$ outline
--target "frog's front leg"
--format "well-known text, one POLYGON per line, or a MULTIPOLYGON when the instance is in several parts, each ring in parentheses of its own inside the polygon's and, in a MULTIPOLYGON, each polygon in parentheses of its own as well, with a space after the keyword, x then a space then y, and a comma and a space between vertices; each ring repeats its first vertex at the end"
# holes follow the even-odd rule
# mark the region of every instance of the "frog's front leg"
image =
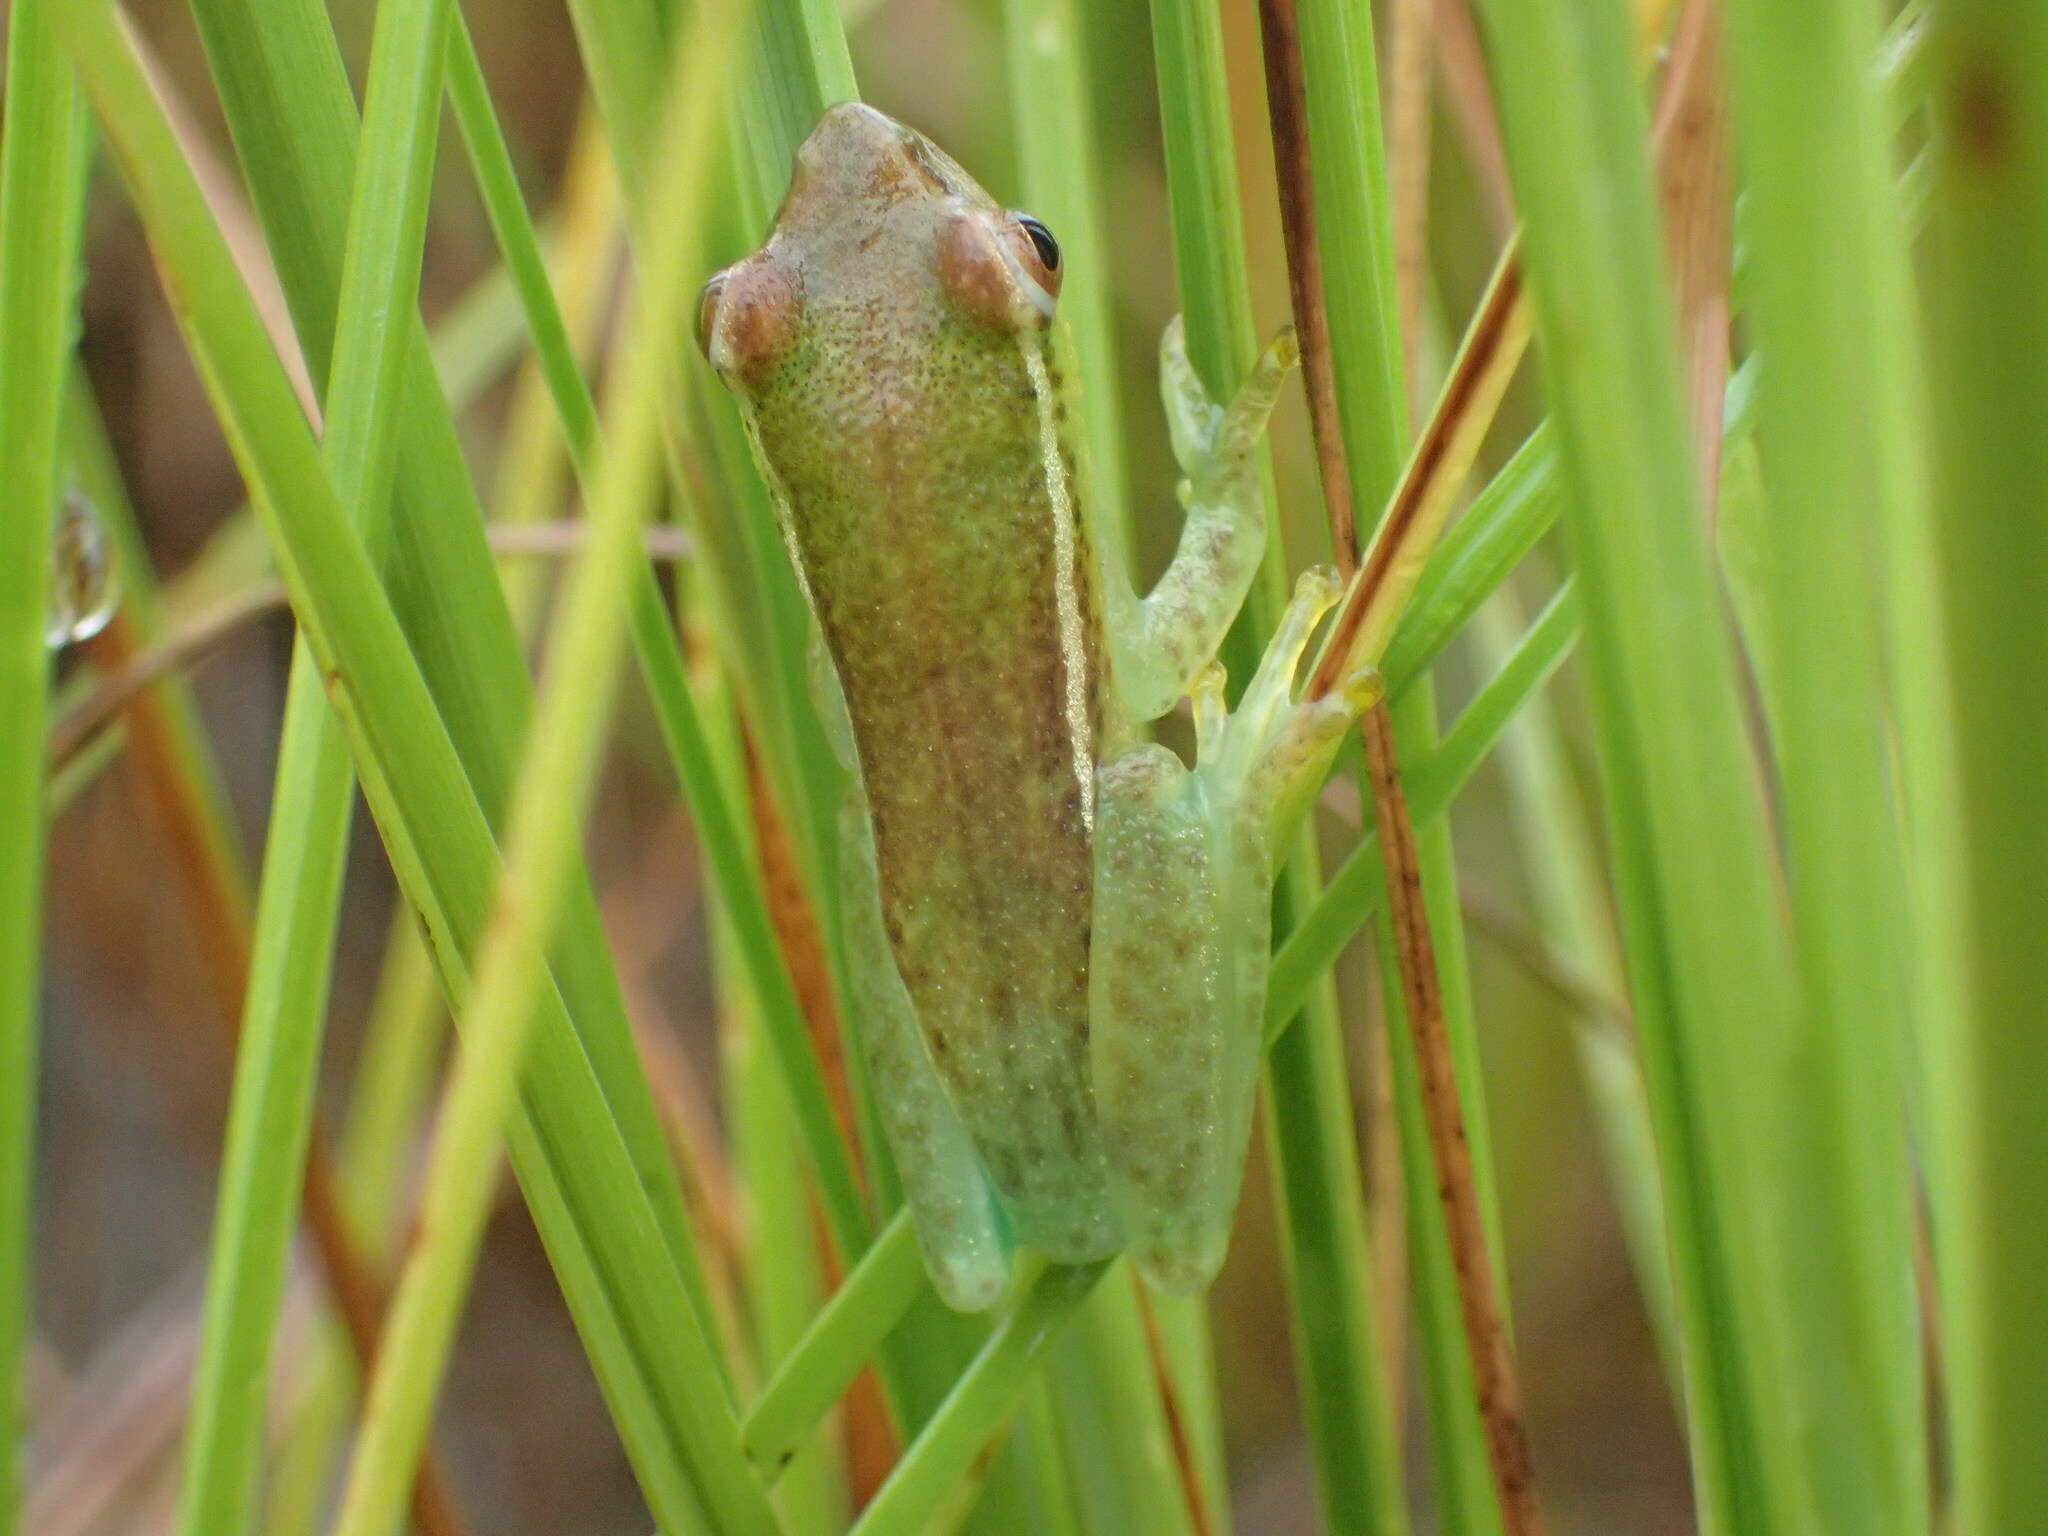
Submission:
POLYGON ((1235 716, 1224 713, 1221 668, 1211 664, 1196 681, 1197 765, 1191 772, 1161 746, 1141 747, 1103 768, 1098 777, 1095 920, 1091 952, 1091 1067, 1113 1202, 1134 1260, 1151 1282, 1183 1293, 1206 1286, 1223 1260, 1240 1183, 1259 1063, 1270 940, 1273 812, 1376 693, 1377 677, 1364 673, 1330 698, 1291 703, 1291 682, 1311 629, 1338 594, 1334 575, 1319 570, 1305 575, 1235 716))
POLYGON ((1135 720, 1155 719, 1174 705, 1215 651, 1241 605, 1263 555, 1266 531, 1256 446, 1287 373, 1299 356, 1292 330, 1283 331, 1262 353, 1234 399, 1225 407, 1212 401, 1187 356, 1182 321, 1178 316, 1168 325, 1161 344, 1161 389, 1176 458, 1184 477, 1179 490, 1187 514, 1175 555, 1149 595, 1138 600, 1112 549, 1103 552, 1114 670, 1123 705, 1135 720))

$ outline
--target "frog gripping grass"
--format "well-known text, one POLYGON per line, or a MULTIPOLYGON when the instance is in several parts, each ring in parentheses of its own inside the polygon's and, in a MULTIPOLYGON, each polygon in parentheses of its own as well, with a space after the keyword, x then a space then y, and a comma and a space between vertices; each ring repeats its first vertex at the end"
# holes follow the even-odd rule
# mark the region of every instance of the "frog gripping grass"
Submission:
POLYGON ((1274 813, 1370 697, 1368 678, 1314 703, 1292 701, 1293 674, 1314 623, 1336 595, 1327 574, 1306 577, 1237 713, 1226 715, 1213 654, 1257 571, 1266 538, 1255 446, 1294 355, 1291 335, 1269 347, 1232 403, 1211 402, 1170 326, 1161 374, 1187 515, 1177 554, 1147 597, 1135 594, 1117 552, 1096 541, 1058 310, 1060 251, 1042 224, 1002 208, 930 141, 870 108, 851 102, 829 109, 798 151, 790 188, 767 244, 707 283, 700 322, 704 352, 734 393, 817 627, 819 705, 858 788, 842 819, 842 873, 857 1030, 931 1278, 950 1305, 978 1310, 1004 1293, 1017 1245, 1072 1264, 1128 1250, 1150 1279, 1177 1292, 1200 1289, 1222 1261, 1242 1170, 1256 1076, 1268 954, 1274 813), (1200 744, 1191 770, 1140 731, 1193 689, 1200 744))

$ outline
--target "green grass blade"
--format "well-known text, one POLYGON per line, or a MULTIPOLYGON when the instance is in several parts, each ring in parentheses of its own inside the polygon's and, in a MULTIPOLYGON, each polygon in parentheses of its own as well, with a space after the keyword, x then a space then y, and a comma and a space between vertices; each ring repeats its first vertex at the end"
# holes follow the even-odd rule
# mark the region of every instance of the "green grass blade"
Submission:
MULTIPOLYGON (((467 957, 480 941, 498 868, 487 822, 360 542, 349 528, 284 375, 156 104, 100 0, 74 0, 61 13, 62 28, 174 289, 186 334, 274 543, 294 605, 329 677, 356 762, 401 880, 435 937, 445 985, 459 999, 467 985, 467 957)), ((656 1406, 662 1439, 639 1435, 646 1414, 620 1416, 650 1499, 664 1486, 668 1461, 717 1458, 716 1440, 702 1433, 705 1414, 715 1415, 718 1372, 649 1203, 644 1173, 630 1152, 558 997, 548 990, 528 1084, 538 1130, 514 1135, 514 1161, 594 1355, 600 1381, 622 1392, 629 1386, 656 1406)))
MULTIPOLYGON (((505 803, 516 753, 530 716, 532 691, 521 647, 483 533, 481 511, 417 321, 408 321, 395 540, 385 577, 391 601, 486 815, 495 818, 505 803)), ((300 345, 316 378, 329 367, 357 137, 355 108, 329 20, 318 0, 197 0, 194 11, 215 83, 290 305, 300 345)), ((671 1255, 681 1255, 690 1241, 675 1172, 641 1071, 591 893, 579 881, 554 958, 557 979, 576 1029, 581 1078, 594 1074, 634 1166, 648 1208, 671 1255)), ((556 1088, 537 1074, 528 1091, 547 1098, 556 1088)))
MULTIPOLYGON (((1412 822, 1419 828, 1444 814, 1460 789, 1494 745, 1522 705, 1551 675, 1579 636, 1581 617, 1575 591, 1564 587, 1428 756, 1403 768, 1402 779, 1412 822)), ((1368 836, 1354 849, 1274 956, 1268 989, 1265 1035, 1270 1050, 1289 1028, 1308 993, 1384 897, 1384 877, 1375 836, 1368 836)))
MULTIPOLYGON (((1555 523, 1562 506, 1563 490, 1553 428, 1547 422, 1531 435, 1451 526, 1427 563, 1409 605, 1396 628, 1381 663, 1390 696, 1398 698, 1476 614, 1482 604, 1555 523)), ((1754 387, 1758 369, 1753 358, 1736 371, 1728 387, 1724 420, 1725 453, 1747 441, 1754 419, 1754 387)))
POLYGON ((1586 612, 1587 648, 1619 906, 1663 1172, 1684 1338, 1694 1472, 1707 1531, 1797 1530, 1786 1502, 1813 1442, 1788 1419, 1779 1374, 1801 1314, 1834 1298, 1791 1291, 1773 1256, 1821 1240, 1834 1211, 1824 1174, 1804 1157, 1805 1106, 1796 1098, 1802 1025, 1721 603, 1705 554, 1682 413, 1647 163, 1645 118, 1622 7, 1541 1, 1487 6, 1510 167, 1525 225, 1525 262, 1567 484, 1566 518, 1586 612))
POLYGON ((1787 1090, 1802 1107, 1804 1182, 1787 1214, 1806 1234, 1781 1250, 1786 1298, 1800 1298, 1775 1367, 1792 1385, 1808 1434, 1793 1529, 1878 1535, 1925 1531, 1928 1518, 1923 1382, 1911 1273, 1912 1217, 1901 1056, 1910 1036, 1900 903, 1871 897, 1906 885, 1878 723, 1882 717, 1869 508, 1886 497, 1887 436, 1916 429, 1896 408, 1900 379, 1872 362, 1916 345, 1917 314, 1890 302, 1900 243, 1872 60, 1877 48, 1876 15, 1855 0, 1782 7, 1745 0, 1729 7, 1755 342, 1765 361, 1759 388, 1759 443, 1771 492, 1761 593, 1776 708, 1771 719, 1802 1000, 1801 1058, 1787 1090))
POLYGON ((1147 1344, 1132 1270, 1118 1262, 1106 1283, 1096 1286, 1048 1352, 1043 1374, 1054 1409, 1061 1462, 1076 1516, 1085 1530, 1105 1536, 1176 1536, 1196 1530, 1161 1403, 1159 1372, 1147 1344))
MULTIPOLYGON (((1263 1102, 1282 1205, 1298 1365, 1326 1523, 1333 1529, 1397 1531, 1405 1528, 1384 1379, 1373 1329, 1360 1180, 1333 993, 1326 984, 1297 996, 1296 1009, 1310 1002, 1302 1024, 1270 1053, 1263 1102)), ((1225 83, 1219 18, 1212 7, 1189 0, 1158 0, 1152 14, 1177 272, 1191 359, 1213 394, 1226 399, 1255 347, 1225 83)), ((1285 561, 1276 538, 1269 538, 1266 568, 1225 651, 1233 677, 1249 677, 1259 639, 1285 588, 1285 561)), ((1281 931, 1315 899, 1314 856, 1304 833, 1283 874, 1276 906, 1281 931)), ((1275 500, 1267 477, 1269 517, 1275 500)))
POLYGON ((880 1232, 782 1360, 743 1421, 742 1438, 748 1457, 769 1476, 785 1464, 927 1287, 913 1227, 906 1211, 900 1211, 880 1232))
POLYGON ((1003 20, 1013 137, 1018 155, 1023 206, 1046 223, 1060 242, 1064 272, 1058 304, 1072 340, 1079 378, 1081 415, 1090 468, 1091 515, 1107 556, 1125 562, 1131 554, 1127 472, 1110 292, 1109 246, 1103 228, 1102 177, 1089 99, 1088 59, 1080 6, 1073 0, 1003 0, 1003 20))
POLYGON ((1306 0, 1299 8, 1301 61, 1309 136, 1317 244, 1321 255, 1339 422, 1353 494, 1352 525, 1368 533, 1402 471, 1407 452, 1406 405, 1399 320, 1394 293, 1391 226, 1372 17, 1369 8, 1338 0, 1306 0))
MULTIPOLYGON (((1301 9, 1301 48, 1318 242, 1323 265, 1338 418, 1354 502, 1348 510, 1354 528, 1368 523, 1393 492, 1407 450, 1406 397, 1372 29, 1368 15, 1330 0, 1312 0, 1301 9)), ((1402 1166, 1425 1393, 1435 1440, 1439 1519, 1448 1527, 1476 1535, 1497 1527, 1488 1458, 1459 1310, 1458 1281, 1450 1256, 1391 931, 1380 922, 1380 975, 1403 1142, 1402 1166)), ((1416 828, 1416 849, 1457 1093, 1505 1315, 1505 1279, 1454 856, 1447 817, 1416 828)), ((1433 690, 1426 684, 1408 689, 1390 710, 1397 751, 1404 763, 1433 749, 1436 731, 1433 690)), ((1390 1495, 1399 1491, 1394 1456, 1383 1451, 1379 1479, 1390 1495)))
MULTIPOLYGON (((463 1015, 463 1044, 443 1104, 421 1195, 421 1236, 411 1249, 393 1304, 336 1526, 339 1536, 381 1536, 395 1524, 424 1440, 488 1212, 500 1129, 511 1111, 540 992, 548 986, 545 953, 577 868, 581 820, 594 786, 618 672, 625 657, 621 599, 644 562, 638 529, 656 492, 663 399, 661 375, 675 357, 667 348, 639 347, 624 352, 611 397, 618 420, 591 489, 588 543, 570 578, 542 665, 548 679, 509 810, 503 874, 463 1015)), ((680 50, 673 119, 663 142, 663 216, 641 248, 639 335, 662 336, 682 331, 697 248, 692 240, 715 98, 710 85, 724 65, 735 7, 706 8, 680 50)), ((735 1532, 776 1530, 775 1516, 739 1454, 737 1425, 728 1400, 701 1387, 679 1407, 700 1497, 721 1527, 735 1532)))
POLYGON ((1043 1270, 1002 1320, 926 1427, 914 1440, 852 1529, 856 1536, 906 1536, 923 1531, 966 1474, 974 1460, 1005 1423, 1032 1380, 1034 1363, 1110 1266, 1104 1263, 1078 1267, 1053 1266, 1043 1270))
MULTIPOLYGON (((867 1240, 866 1219, 807 1036, 801 1008, 776 941, 759 883, 753 875, 730 801, 715 775, 660 588, 643 559, 627 595, 636 654, 673 765, 687 797, 714 880, 730 919, 809 1153, 836 1243, 843 1254, 857 1254, 867 1240)), ((495 232, 517 288, 579 480, 589 486, 597 443, 596 410, 552 294, 536 236, 526 214, 468 35, 462 30, 451 41, 450 92, 495 232)), ((691 1261, 685 1273, 700 1299, 705 1295, 701 1269, 691 1261)))
POLYGON ((59 428, 73 338, 87 140, 84 118, 69 68, 50 33, 44 0, 19 0, 9 15, 4 126, 0 138, 0 336, 0 453, 11 468, 0 507, 0 715, 10 726, 0 757, 0 1425, 0 1531, 15 1531, 21 1497, 19 1452, 25 1437, 22 1363, 28 1335, 43 871, 45 718, 50 663, 43 622, 49 597, 51 536, 59 500, 59 428))
MULTIPOLYGON (((2048 19, 2039 8, 1956 0, 1933 7, 1936 135, 1932 374, 1938 439, 1939 545, 1920 527, 1903 529, 1893 595, 1902 606, 1934 597, 1946 614, 1945 655, 1952 719, 1902 718, 1903 727, 1948 723, 1954 743, 1933 800, 1917 803, 1916 849, 1937 873, 1919 915, 1930 925, 1942 1003, 1930 1043, 1935 1128, 1932 1196, 1948 1364, 1956 1531, 2023 1531, 2048 1522, 2048 1464, 2038 1452, 2048 1428, 2048 1340, 2033 1305, 2048 1284, 2048 1143, 2042 1136, 2043 1049, 2040 1028, 2048 981, 2039 942, 2048 865, 2048 813, 2039 792, 2048 759, 2034 664, 2041 652, 2044 544, 2038 497, 2048 446, 2041 427, 2048 377, 2048 19), (1932 557, 1940 576, 1936 590, 1912 569, 1932 557)), ((1900 616, 1902 639, 1941 635, 1926 607, 1900 616)))
MULTIPOLYGON (((1545 948, 1597 995, 1620 1001, 1627 991, 1596 840, 1567 756, 1569 748, 1558 715, 1549 698, 1533 698, 1502 739, 1500 753, 1520 868, 1534 894, 1530 914, 1545 948)), ((1574 1019, 1575 1048, 1632 1262, 1671 1388, 1682 1390, 1676 1311, 1665 1244, 1665 1218, 1644 1082, 1632 1038, 1614 1018, 1581 1014, 1574 1019)), ((1513 637, 1523 626, 1517 594, 1504 587, 1478 613, 1474 637, 1481 655, 1497 664, 1512 652, 1513 637)))
MULTIPOLYGON (((317 1074, 354 788, 347 748, 331 712, 317 662, 302 637, 295 646, 216 1211, 204 1318, 175 1519, 182 1536, 246 1527, 262 1445, 268 1349, 283 1294, 287 1250, 294 1231, 317 1074)), ((438 115, 443 12, 440 5, 392 2, 381 12, 372 62, 365 133, 337 326, 337 365, 326 394, 325 457, 339 495, 373 549, 381 546, 394 450, 397 370, 405 335, 394 320, 414 310, 438 115)))
MULTIPOLYGON (((1502 1525, 1460 1300, 1460 1282, 1451 1249, 1423 1099, 1420 1065, 1402 991, 1393 930, 1383 914, 1374 926, 1397 1119, 1417 1353, 1432 1447, 1437 1510, 1444 1528, 1473 1536, 1499 1531, 1502 1525)), ((1504 1325, 1511 1324, 1488 1123, 1479 1067, 1457 881, 1445 816, 1414 820, 1417 862, 1438 970, 1446 1038, 1504 1325)), ((1435 748, 1435 691, 1426 678, 1395 705, 1391 714, 1403 762, 1435 748)))

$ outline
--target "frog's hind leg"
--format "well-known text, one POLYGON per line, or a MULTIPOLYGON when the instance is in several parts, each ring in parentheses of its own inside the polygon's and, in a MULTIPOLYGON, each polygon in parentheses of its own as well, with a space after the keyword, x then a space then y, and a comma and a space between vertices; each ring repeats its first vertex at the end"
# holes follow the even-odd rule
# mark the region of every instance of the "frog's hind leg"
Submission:
POLYGON ((1229 859, 1219 857, 1202 786, 1165 747, 1137 748, 1103 768, 1098 779, 1095 916, 1090 959, 1091 1067, 1107 1162, 1111 1201, 1134 1261, 1156 1283, 1178 1293, 1205 1286, 1223 1259, 1237 1194, 1257 1045, 1238 1025, 1232 999, 1229 859))
POLYGON ((1011 1248, 972 1142, 947 1098, 923 1044, 914 1008, 890 950, 882 918, 872 831, 864 806, 850 796, 841 811, 841 856, 847 950, 852 974, 852 999, 873 1093, 913 1217, 928 1274, 942 1299, 956 1310, 974 1312, 992 1306, 1007 1289, 1011 1271, 1011 1248))
POLYGON ((1162 747, 1141 748, 1105 767, 1098 781, 1096 924, 1090 956, 1094 1083, 1109 1165, 1112 1196, 1136 1264, 1160 1288, 1186 1293, 1208 1283, 1224 1258, 1241 1176, 1260 1057, 1269 951, 1274 807, 1327 753, 1373 693, 1377 681, 1363 676, 1323 701, 1293 703, 1291 686, 1310 631, 1337 596, 1334 575, 1314 571, 1304 577, 1236 714, 1225 714, 1222 669, 1212 664, 1196 679, 1193 694, 1198 750, 1192 773, 1162 747))

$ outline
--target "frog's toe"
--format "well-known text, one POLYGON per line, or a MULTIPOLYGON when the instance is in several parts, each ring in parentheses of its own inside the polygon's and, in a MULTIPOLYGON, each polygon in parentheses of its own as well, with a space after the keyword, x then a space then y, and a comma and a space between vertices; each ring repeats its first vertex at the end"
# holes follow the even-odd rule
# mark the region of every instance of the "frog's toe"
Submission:
POLYGON ((1227 1254, 1228 1229, 1207 1236, 1207 1240, 1188 1244, 1169 1243, 1134 1246, 1131 1251, 1132 1262, 1154 1290, 1177 1296, 1198 1296, 1213 1282, 1227 1254))
POLYGON ((1072 1265, 1092 1262, 1113 1255, 1123 1247, 1123 1236, 1108 1205, 1107 1193, 1098 1171, 1085 1187, 1057 1193, 1039 1190, 1034 1198, 1004 1198, 1003 1205, 1020 1244, 1028 1246, 1053 1262, 1072 1265))
POLYGON ((981 1313, 996 1304, 1008 1290, 1012 1271, 1011 1255, 1006 1245, 981 1243, 952 1248, 926 1242, 920 1227, 920 1239, 927 1274, 941 1300, 953 1310, 965 1313, 981 1313))

